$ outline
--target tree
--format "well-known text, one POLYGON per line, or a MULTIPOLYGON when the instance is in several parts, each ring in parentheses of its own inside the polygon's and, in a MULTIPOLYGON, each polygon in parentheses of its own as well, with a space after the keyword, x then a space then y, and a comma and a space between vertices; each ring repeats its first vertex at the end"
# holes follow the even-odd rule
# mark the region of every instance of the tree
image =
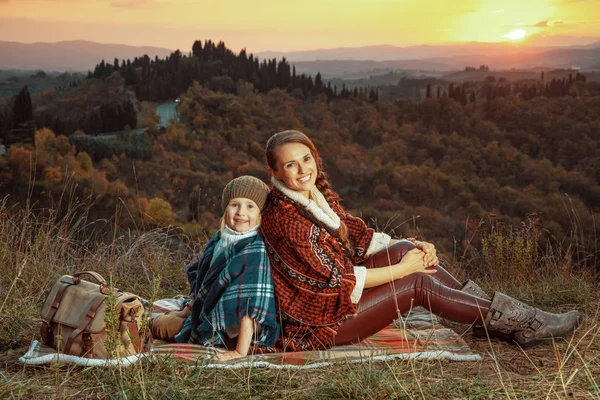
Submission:
POLYGON ((30 175, 33 175, 33 171, 32 171, 34 167, 33 162, 33 154, 30 150, 20 147, 15 148, 11 147, 8 152, 10 164, 14 166, 15 170, 15 175, 25 181, 29 180, 30 175))
POLYGON ((30 95, 26 84, 21 90, 17 96, 15 100, 13 108, 12 120, 15 125, 27 122, 33 120, 32 113, 32 105, 30 95))
POLYGON ((91 157, 85 152, 81 152, 79 153, 78 153, 76 158, 82 170, 88 172, 92 171, 93 167, 91 157))
POLYGON ((314 80, 315 88, 317 93, 322 93, 323 89, 323 83, 321 74, 318 72, 315 77, 315 82, 314 80))
POLYGON ((149 201, 147 206, 145 216, 148 221, 157 225, 164 226, 171 224, 175 221, 175 216, 172 210, 171 204, 165 200, 160 198, 156 197, 149 201))

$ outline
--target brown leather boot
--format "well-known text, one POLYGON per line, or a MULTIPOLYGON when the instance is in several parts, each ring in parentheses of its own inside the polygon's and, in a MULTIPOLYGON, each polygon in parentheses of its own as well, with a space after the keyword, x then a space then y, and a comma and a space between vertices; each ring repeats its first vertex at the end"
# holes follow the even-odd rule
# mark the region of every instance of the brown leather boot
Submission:
POLYGON ((463 292, 474 295, 480 298, 486 299, 487 300, 491 300, 491 299, 475 282, 471 280, 467 280, 464 284, 463 286, 460 290, 463 292))
MULTIPOLYGON (((492 300, 475 282, 471 280, 467 280, 463 285, 463 286, 460 290, 463 292, 474 295, 487 300, 492 300)), ((472 334, 475 339, 487 339, 489 335, 484 326, 480 325, 472 325, 472 334)))
POLYGON ((577 310, 562 314, 556 314, 543 311, 527 305, 499 292, 495 292, 492 302, 485 321, 485 325, 490 336, 511 340, 525 349, 531 348, 541 344, 545 341, 565 337, 571 334, 584 318, 577 310))

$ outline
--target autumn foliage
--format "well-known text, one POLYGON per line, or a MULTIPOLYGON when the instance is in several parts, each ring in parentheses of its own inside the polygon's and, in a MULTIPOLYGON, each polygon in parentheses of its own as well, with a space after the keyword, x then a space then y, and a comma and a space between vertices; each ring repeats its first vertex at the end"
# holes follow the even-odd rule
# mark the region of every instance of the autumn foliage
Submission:
MULTIPOLYGON (((78 132, 68 139, 46 128, 36 130, 34 145, 17 143, 9 147, 7 157, 0 158, 0 180, 3 192, 12 194, 15 201, 22 201, 33 179, 33 195, 42 200, 47 195, 64 199, 84 197, 93 199, 95 217, 112 216, 118 204, 128 208, 124 225, 139 229, 176 223, 197 232, 211 233, 218 228, 222 211, 219 205, 220 192, 230 179, 246 173, 267 181, 269 177, 264 161, 264 145, 272 133, 290 128, 305 131, 317 145, 334 189, 342 196, 345 209, 360 216, 372 226, 398 236, 417 236, 434 242, 442 249, 459 256, 481 242, 480 235, 498 224, 517 228, 533 217, 540 225, 542 247, 550 237, 563 244, 575 239, 585 263, 596 263, 598 252, 600 192, 600 128, 598 84, 577 76, 572 82, 537 84, 535 96, 526 95, 528 82, 510 85, 505 79, 453 86, 452 96, 432 95, 422 101, 378 101, 367 93, 344 97, 278 88, 270 90, 239 78, 228 91, 221 91, 210 78, 204 84, 194 81, 187 89, 177 110, 182 122, 158 131, 151 103, 141 104, 140 120, 149 130, 137 133, 127 132, 112 138, 91 138, 78 132), (475 90, 477 101, 461 101, 462 95, 475 90)), ((130 98, 124 69, 100 72, 71 91, 82 95, 78 111, 88 110, 103 95, 121 105, 130 98)), ((34 114, 43 115, 42 109, 34 107, 34 114)), ((83 128, 73 121, 72 131, 83 128)))

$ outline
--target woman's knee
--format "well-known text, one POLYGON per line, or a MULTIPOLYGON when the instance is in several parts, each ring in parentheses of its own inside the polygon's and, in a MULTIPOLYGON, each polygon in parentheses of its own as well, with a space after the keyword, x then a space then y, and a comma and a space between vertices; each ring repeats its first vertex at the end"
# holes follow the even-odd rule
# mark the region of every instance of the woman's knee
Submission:
POLYGON ((390 251, 396 256, 400 259, 409 251, 417 247, 416 246, 413 242, 404 239, 396 242, 389 246, 390 251))
POLYGON ((415 244, 407 240, 400 240, 374 254, 365 261, 364 264, 367 268, 376 268, 396 264, 402 259, 407 252, 415 248, 415 244))

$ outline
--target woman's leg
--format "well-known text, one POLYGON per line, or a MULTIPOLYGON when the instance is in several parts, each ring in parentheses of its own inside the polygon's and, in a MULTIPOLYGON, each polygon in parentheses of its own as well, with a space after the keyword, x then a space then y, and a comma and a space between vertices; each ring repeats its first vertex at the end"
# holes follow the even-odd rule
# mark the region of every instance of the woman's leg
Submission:
POLYGON ((553 314, 527 305, 499 292, 495 293, 491 301, 447 287, 428 274, 416 273, 390 283, 366 290, 357 306, 357 316, 343 322, 335 339, 335 345, 356 343, 372 335, 388 325, 401 314, 409 311, 412 307, 423 306, 433 313, 456 322, 472 324, 482 324, 496 336, 500 336, 515 342, 524 348, 530 348, 549 340, 561 338, 570 335, 583 320, 583 316, 576 310, 561 314, 553 314))
POLYGON ((357 315, 353 318, 347 320, 341 325, 335 340, 336 345, 355 343, 372 335, 387 326, 400 315, 406 313, 412 308, 422 306, 437 315, 456 322, 468 324, 476 323, 482 324, 490 307, 490 301, 447 287, 431 275, 420 273, 416 273, 390 283, 366 290, 357 306, 357 315))

